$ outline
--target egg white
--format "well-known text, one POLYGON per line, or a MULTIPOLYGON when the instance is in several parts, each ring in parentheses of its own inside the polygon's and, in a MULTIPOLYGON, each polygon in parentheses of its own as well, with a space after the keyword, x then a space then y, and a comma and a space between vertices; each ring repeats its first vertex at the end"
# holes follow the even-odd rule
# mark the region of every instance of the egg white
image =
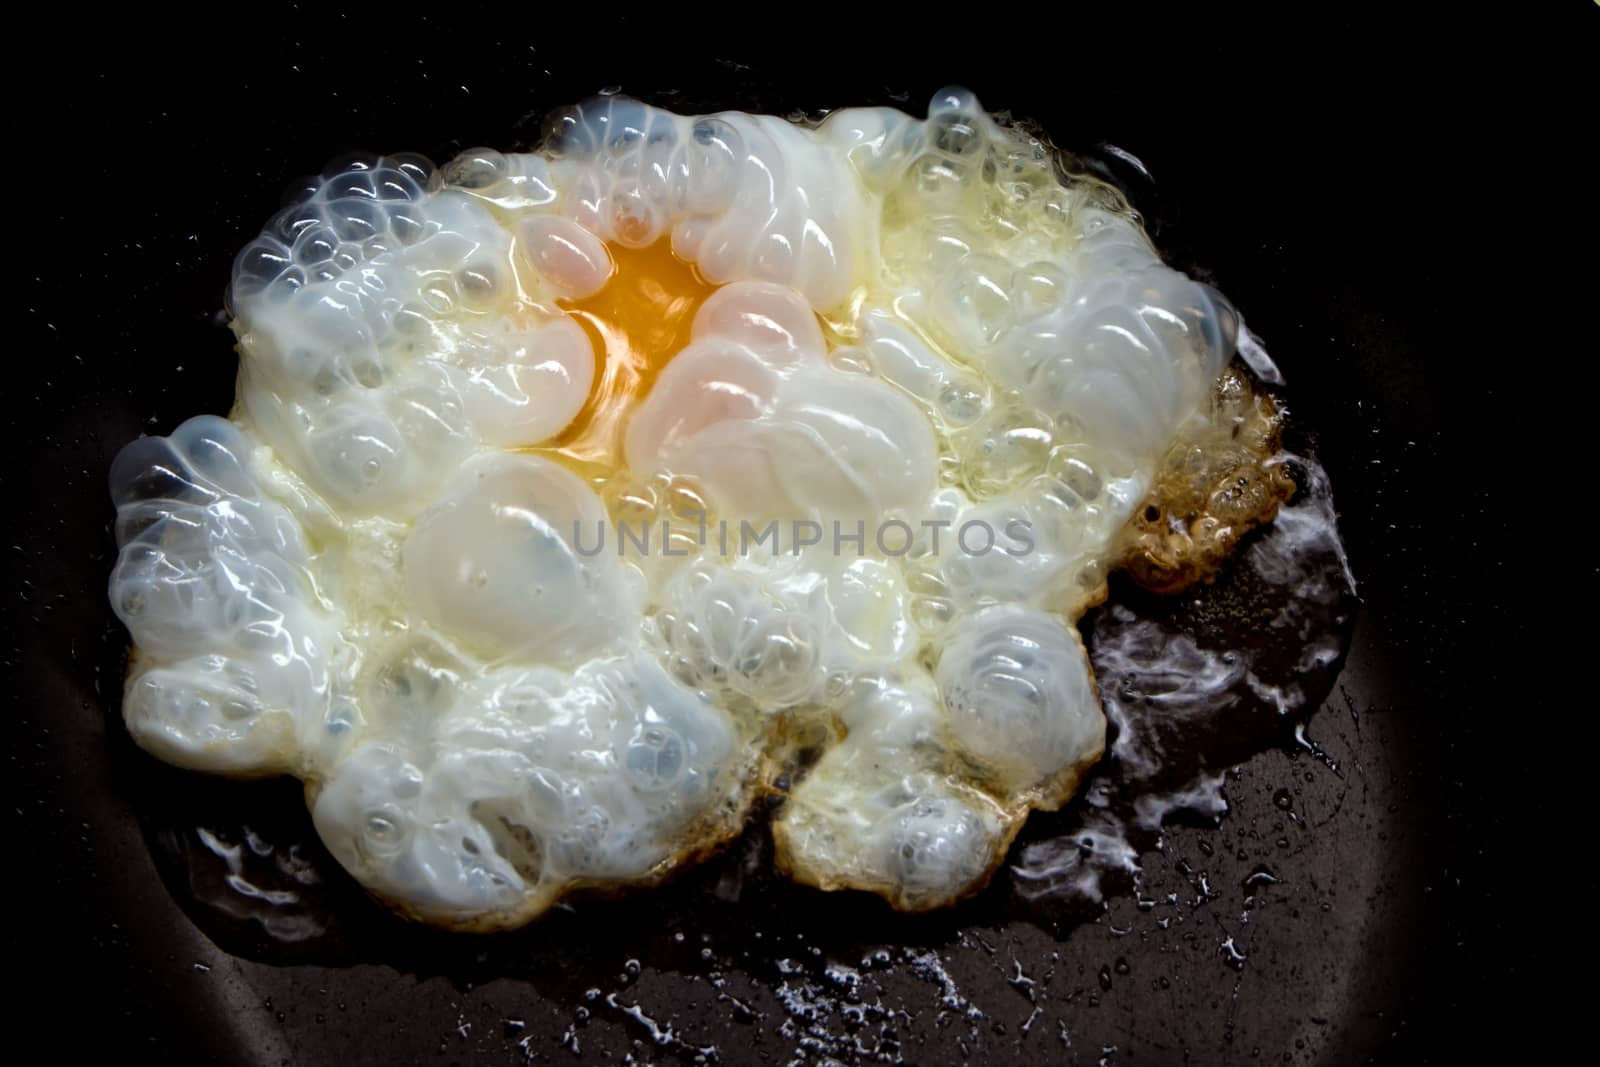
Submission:
POLYGON ((1219 295, 1163 265, 1119 196, 1099 183, 1063 175, 1046 145, 987 116, 970 93, 937 95, 923 121, 889 109, 843 109, 814 128, 741 112, 687 118, 612 96, 558 113, 540 153, 468 152, 437 172, 419 157, 359 157, 328 169, 238 257, 229 302, 242 356, 235 409, 129 445, 111 473, 121 549, 109 592, 137 647, 123 710, 134 739, 164 759, 198 770, 304 778, 319 834, 357 880, 408 914, 445 925, 486 929, 522 924, 574 888, 649 882, 738 831, 751 801, 807 748, 821 755, 791 787, 774 825, 780 867, 810 885, 871 890, 910 910, 945 905, 982 887, 1030 809, 1059 807, 1103 750, 1105 726, 1075 620, 1101 592, 1112 546, 1174 435, 1198 414, 1233 345, 1234 316, 1219 295), (696 311, 689 340, 622 422, 613 471, 566 463, 558 442, 593 393, 604 356, 562 304, 600 293, 612 275, 612 252, 664 242, 717 290, 696 311), (817 545, 725 552, 714 537, 675 554, 616 551, 620 499, 664 479, 695 487, 704 529, 803 520, 820 531, 817 545), (960 551, 959 530, 1028 530, 1029 552, 960 551), (905 524, 904 552, 871 535, 888 519, 905 524), (588 552, 583 538, 610 525, 615 543, 588 552))

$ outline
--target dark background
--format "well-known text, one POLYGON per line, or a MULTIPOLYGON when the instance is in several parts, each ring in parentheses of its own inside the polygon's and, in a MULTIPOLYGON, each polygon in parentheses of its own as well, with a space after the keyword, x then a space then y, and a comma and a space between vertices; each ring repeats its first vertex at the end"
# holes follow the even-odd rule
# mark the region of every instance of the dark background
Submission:
MULTIPOLYGON (((9 608, 2 657, 18 693, 5 766, 12 975, 29 989, 13 1017, 65 1051, 110 1057, 146 1050, 224 1062, 517 1062, 524 1035, 538 1061, 572 1059, 557 1037, 576 1020, 587 1059, 693 1057, 582 990, 614 990, 732 1062, 789 1058, 779 958, 859 960, 870 947, 935 947, 984 1018, 976 1034, 914 967, 886 968, 882 1003, 904 1006, 897 1037, 909 1061, 1054 1059, 1121 1062, 1440 1062, 1540 1048, 1541 948, 1557 937, 1528 931, 1529 897, 1541 893, 1548 793, 1538 781, 1538 708, 1523 703, 1513 537, 1530 508, 1522 465, 1494 443, 1507 420, 1543 420, 1565 366, 1595 352, 1534 342, 1518 278, 1557 275, 1557 295, 1593 304, 1593 266, 1559 266, 1536 235, 1569 233, 1569 251, 1588 253, 1586 209, 1561 195, 1587 179, 1599 10, 1583 2, 1533 21, 1399 26, 1384 18, 1219 19, 1105 12, 1091 20, 1060 4, 1028 17, 974 6, 927 19, 929 37, 879 46, 865 29, 829 29, 822 14, 776 20, 767 38, 710 31, 710 10, 685 14, 678 28, 598 15, 588 24, 440 23, 377 12, 256 11, 250 24, 163 26, 155 13, 120 26, 67 13, 18 49, 12 107, 22 115, 10 176, 12 339, 3 413, 14 458, 5 468, 9 608), (715 894, 734 859, 633 905, 595 905, 489 947, 419 940, 372 957, 266 963, 247 939, 214 946, 176 905, 134 815, 143 786, 164 773, 129 745, 116 716, 122 634, 102 594, 113 555, 104 470, 123 442, 231 404, 235 359, 218 315, 231 261, 294 178, 353 148, 421 151, 440 161, 473 144, 526 145, 546 110, 612 85, 668 106, 779 111, 902 101, 914 113, 949 82, 970 86, 986 105, 1037 120, 1068 148, 1114 143, 1145 161, 1155 185, 1124 174, 1171 260, 1216 282, 1244 311, 1288 375, 1293 418, 1319 440, 1364 601, 1349 665, 1310 733, 1345 770, 1335 781, 1302 754, 1270 753, 1246 765, 1227 789, 1235 810, 1219 827, 1178 828, 1146 863, 1152 885, 1185 892, 1211 867, 1219 925, 1234 926, 1249 862, 1229 865, 1233 837, 1273 837, 1275 787, 1300 779, 1321 828, 1281 862, 1286 884, 1252 915, 1250 959, 1238 970, 1217 957, 1210 917, 1162 928, 1126 899, 1083 926, 1017 924, 992 902, 919 922, 779 886, 732 907, 715 894), (1038 1030, 1018 1031, 1031 1006, 1008 977, 1013 956, 1033 978, 1060 971, 1038 1030), (722 992, 756 1006, 756 1019, 731 1022, 722 992)), ((1591 585, 1595 566, 1580 559, 1558 577, 1591 585)))

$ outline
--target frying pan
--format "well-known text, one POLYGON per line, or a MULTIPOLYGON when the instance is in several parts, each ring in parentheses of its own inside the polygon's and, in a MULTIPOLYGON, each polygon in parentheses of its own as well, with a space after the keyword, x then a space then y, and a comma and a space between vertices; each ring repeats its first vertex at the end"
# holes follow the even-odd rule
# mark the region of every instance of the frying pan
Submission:
POLYGON ((1453 212, 1465 197, 1449 176, 1475 164, 1483 138, 1473 106, 1493 94, 1469 57, 1430 60, 1379 27, 1320 26, 1285 48, 1207 20, 1138 32, 1061 17, 1018 59, 983 56, 982 12, 970 12, 934 51, 905 45, 838 58, 805 41, 678 40, 631 19, 518 33, 413 25, 395 45, 366 39, 362 20, 277 13, 211 49, 76 40, 27 104, 34 124, 13 189, 25 340, 12 351, 4 411, 18 456, 6 467, 11 585, 6 662, 21 688, 7 738, 14 975, 29 987, 16 1021, 68 1055, 147 1053, 213 1063, 633 1062, 1421 1062, 1504 1048, 1494 1021, 1521 1010, 1497 939, 1505 890, 1480 850, 1513 825, 1484 770, 1509 666, 1487 650, 1504 583, 1473 580, 1502 561, 1507 528, 1488 479, 1466 477, 1456 422, 1475 399, 1458 363, 1462 269, 1453 212), (1228 774, 1226 818, 1169 827, 1132 887, 1091 911, 1019 912, 1003 872, 988 892, 952 911, 909 918, 869 900, 796 888, 766 874, 770 848, 761 829, 659 890, 577 903, 518 933, 484 938, 436 933, 385 916, 336 872, 297 886, 326 922, 269 929, 247 912, 210 907, 230 847, 246 873, 316 862, 293 784, 214 782, 165 767, 134 748, 119 723, 125 637, 103 595, 114 552, 105 470, 124 442, 230 406, 236 362, 219 311, 232 255, 270 214, 291 179, 350 149, 420 150, 441 161, 467 146, 535 141, 542 112, 612 85, 666 106, 795 112, 881 102, 916 108, 951 80, 1040 125, 1128 187, 1168 259, 1227 291, 1286 371, 1293 424, 1329 470, 1362 600, 1346 660, 1300 745, 1269 747, 1228 774), (1147 177, 1104 145, 1139 157, 1147 177))

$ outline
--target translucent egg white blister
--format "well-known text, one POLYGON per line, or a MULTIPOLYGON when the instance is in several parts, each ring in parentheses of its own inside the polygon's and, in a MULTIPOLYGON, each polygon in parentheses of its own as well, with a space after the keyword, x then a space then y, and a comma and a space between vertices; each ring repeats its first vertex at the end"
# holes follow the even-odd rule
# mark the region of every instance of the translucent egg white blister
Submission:
POLYGON ((840 110, 814 128, 737 112, 684 118, 615 96, 557 113, 540 153, 467 152, 438 171, 420 157, 350 157, 313 179, 238 258, 229 299, 242 360, 232 421, 205 416, 127 446, 111 473, 121 549, 109 592, 136 645, 124 712, 137 741, 175 764, 233 774, 291 773, 306 780, 316 827, 334 855, 368 888, 419 919, 472 929, 518 925, 577 886, 648 882, 737 832, 755 792, 811 752, 774 824, 780 866, 811 885, 877 891, 904 909, 946 905, 983 885, 1031 808, 1060 806, 1104 747, 1104 720, 1074 620, 1101 589, 1106 555, 1175 432, 1196 414, 1233 346, 1233 314, 1217 294, 1164 266, 1114 192, 1061 174, 1051 151, 954 90, 936 96, 925 122, 886 108, 840 110), (612 471, 569 461, 560 441, 594 395, 605 364, 569 305, 605 290, 618 251, 664 242, 717 289, 695 310, 688 338, 619 423, 612 471), (613 484, 671 476, 697 488, 704 539, 680 559, 619 553, 613 484), (743 540, 775 523, 779 540, 743 540))
POLYGON ((672 361, 631 420, 626 442, 627 463, 637 471, 663 467, 699 481, 721 513, 751 520, 874 520, 896 512, 913 513, 936 487, 937 451, 931 427, 912 402, 891 385, 838 371, 826 363, 823 336, 814 316, 795 291, 772 283, 737 282, 725 286, 704 303, 694 321, 693 340, 672 361))

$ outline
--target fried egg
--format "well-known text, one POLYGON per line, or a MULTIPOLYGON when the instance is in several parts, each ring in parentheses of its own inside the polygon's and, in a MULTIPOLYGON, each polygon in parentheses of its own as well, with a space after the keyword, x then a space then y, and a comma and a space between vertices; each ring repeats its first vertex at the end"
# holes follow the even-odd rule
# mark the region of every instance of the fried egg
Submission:
POLYGON ((828 889, 867 889, 910 911, 950 905, 983 887, 1030 811, 1063 805, 1105 748, 1105 721, 1076 621, 1100 597, 1127 527, 1178 440, 1201 435, 1238 323, 1221 295, 1164 265, 1118 192, 1067 168, 1048 144, 987 114, 969 92, 936 95, 924 120, 887 108, 841 109, 814 126, 740 112, 685 117, 613 95, 556 113, 538 152, 469 151, 439 169, 418 156, 351 156, 312 178, 237 259, 227 302, 241 358, 234 409, 127 445, 110 472, 120 550, 108 591, 135 644, 123 705, 131 736, 160 759, 203 772, 298 776, 326 847, 366 889, 406 915, 435 924, 482 931, 522 925, 575 889, 650 884, 738 833, 759 794, 782 793, 772 827, 778 865, 798 881, 828 889))

